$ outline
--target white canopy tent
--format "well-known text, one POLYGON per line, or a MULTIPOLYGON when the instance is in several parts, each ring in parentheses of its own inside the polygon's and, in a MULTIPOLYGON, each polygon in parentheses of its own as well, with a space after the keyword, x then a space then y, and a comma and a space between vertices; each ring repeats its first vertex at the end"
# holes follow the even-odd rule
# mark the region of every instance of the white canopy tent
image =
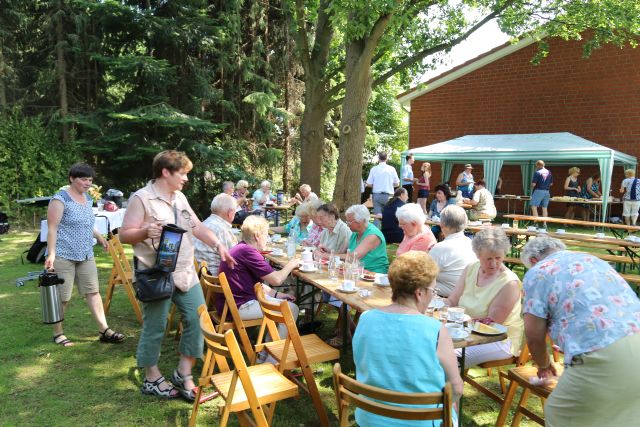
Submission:
POLYGON ((535 168, 535 162, 539 159, 544 160, 546 165, 599 165, 602 184, 602 222, 606 218, 612 174, 614 166, 621 166, 625 169, 630 168, 635 169, 637 164, 636 158, 601 145, 567 132, 559 133, 483 135, 468 135, 432 145, 408 150, 402 153, 402 166, 404 166, 406 155, 412 154, 417 161, 441 162, 442 166, 442 182, 449 181, 454 164, 475 163, 482 162, 484 169, 484 178, 488 188, 492 193, 503 165, 521 165, 523 194, 529 195, 531 190, 530 184, 535 168))

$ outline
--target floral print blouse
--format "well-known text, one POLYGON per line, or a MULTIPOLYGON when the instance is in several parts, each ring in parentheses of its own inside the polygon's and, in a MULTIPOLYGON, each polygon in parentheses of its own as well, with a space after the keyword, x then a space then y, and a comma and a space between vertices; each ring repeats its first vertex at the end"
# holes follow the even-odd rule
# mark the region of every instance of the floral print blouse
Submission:
POLYGON ((525 294, 523 311, 549 321, 549 333, 554 342, 563 349, 567 363, 575 356, 604 348, 624 337, 640 332, 640 301, 630 287, 609 264, 592 255, 577 252, 559 251, 539 262, 525 274, 523 285, 525 294))

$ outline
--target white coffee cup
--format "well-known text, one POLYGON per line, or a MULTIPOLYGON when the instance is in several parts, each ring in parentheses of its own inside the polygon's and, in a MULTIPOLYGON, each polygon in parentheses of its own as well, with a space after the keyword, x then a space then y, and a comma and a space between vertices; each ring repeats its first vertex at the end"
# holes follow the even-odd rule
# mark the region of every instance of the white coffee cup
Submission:
POLYGON ((463 334, 464 330, 462 324, 454 323, 446 323, 445 326, 450 334, 452 338, 460 338, 463 334))
POLYGON ((463 307, 449 307, 448 312, 448 319, 453 322, 462 323, 464 318, 465 312, 465 308, 463 307))
POLYGON ((309 262, 303 262, 301 268, 302 271, 310 271, 314 270, 315 266, 313 261, 309 262))
POLYGON ((308 251, 306 251, 301 254, 301 258, 303 263, 309 263, 313 261, 313 256, 312 252, 308 251))
POLYGON ((355 289, 355 281, 351 280, 344 280, 342 285, 342 289, 346 291, 351 291, 355 289))
POLYGON ((501 226, 503 228, 510 228, 510 225, 507 223, 502 223, 501 226))
POLYGON ((558 234, 565 234, 566 232, 566 230, 564 229, 557 229, 556 232, 558 234))
POLYGON ((599 232, 601 233, 597 233, 594 235, 598 238, 603 238, 605 237, 605 233, 603 233, 599 232))

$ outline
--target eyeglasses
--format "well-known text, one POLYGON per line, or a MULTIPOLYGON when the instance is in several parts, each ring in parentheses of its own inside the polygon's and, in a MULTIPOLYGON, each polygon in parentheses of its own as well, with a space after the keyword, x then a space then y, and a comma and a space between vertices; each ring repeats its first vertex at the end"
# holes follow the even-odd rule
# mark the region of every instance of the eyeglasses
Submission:
POLYGON ((192 228, 195 228, 195 224, 192 219, 191 213, 188 210, 184 209, 182 210, 181 211, 181 215, 184 220, 187 221, 188 225, 192 228))
POLYGON ((433 296, 436 296, 437 295, 437 291, 435 287, 428 287, 426 288, 422 288, 424 289, 431 292, 433 296))

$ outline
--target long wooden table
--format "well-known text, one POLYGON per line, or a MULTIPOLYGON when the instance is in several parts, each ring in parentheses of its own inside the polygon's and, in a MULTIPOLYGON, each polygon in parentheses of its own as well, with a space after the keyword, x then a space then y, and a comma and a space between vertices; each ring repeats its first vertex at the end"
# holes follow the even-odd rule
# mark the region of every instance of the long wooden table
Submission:
POLYGON ((619 224, 591 221, 573 220, 565 218, 545 217, 526 215, 507 214, 503 217, 513 221, 513 227, 518 229, 520 221, 526 222, 540 222, 566 225, 589 227, 595 227, 603 229, 608 229, 617 237, 624 237, 624 233, 635 232, 640 231, 640 226, 634 226, 623 224, 619 224))

